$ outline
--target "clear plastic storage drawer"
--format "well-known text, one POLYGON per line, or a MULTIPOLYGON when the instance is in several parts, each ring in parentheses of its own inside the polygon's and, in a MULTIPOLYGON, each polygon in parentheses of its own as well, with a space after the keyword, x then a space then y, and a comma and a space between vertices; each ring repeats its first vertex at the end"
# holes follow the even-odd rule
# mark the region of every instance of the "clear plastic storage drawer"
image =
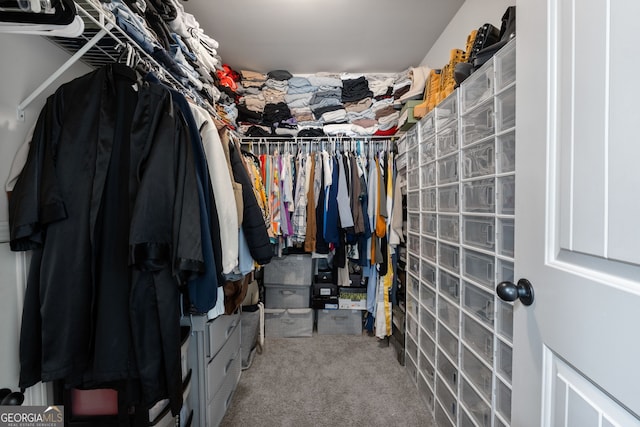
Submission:
POLYGON ((492 64, 488 64, 485 66, 478 70, 465 80, 461 86, 461 93, 462 113, 465 113, 473 108, 480 103, 489 98, 493 94, 494 78, 494 70, 492 64))
POLYGON ((414 255, 410 254, 408 259, 409 263, 408 268, 410 273, 411 272, 415 274, 415 275, 419 276, 420 270, 419 272, 420 261, 419 257, 418 257, 414 255))
POLYGON ((436 162, 432 162, 428 163, 420 168, 420 183, 423 188, 432 186, 436 185, 436 162))
POLYGON ((450 410, 445 411, 439 403, 435 403, 435 414, 434 414, 436 425, 439 427, 454 427, 454 424, 449 417, 455 417, 449 414, 450 410))
POLYGON ((420 214, 418 213, 410 213, 407 215, 408 221, 408 228, 410 232, 420 233, 420 214))
POLYGON ((489 140, 463 149, 461 162, 462 166, 462 178, 473 178, 487 175, 491 175, 495 173, 495 149, 493 140, 489 140))
POLYGON ((420 319, 422 327, 434 337, 436 333, 436 318, 430 313, 426 310, 421 310, 420 315, 420 319))
POLYGON ((515 132, 511 132, 501 135, 497 138, 498 148, 498 173, 504 173, 513 172, 515 169, 515 132))
MULTIPOLYGON (((433 384, 435 372, 435 368, 431 362, 423 352, 421 351, 419 355, 418 370, 422 375, 429 383, 429 384, 433 384)), ((435 350, 435 344, 431 341, 433 344, 435 350)))
POLYGON ((439 255, 440 265, 456 273, 459 271, 459 249, 457 246, 453 246, 443 243, 439 243, 439 255))
POLYGON ((407 372, 407 373, 413 384, 416 384, 417 378, 417 363, 408 357, 406 357, 405 360, 405 364, 407 372))
POLYGON ((436 241, 422 236, 421 245, 421 253, 422 257, 430 260, 436 263, 436 258, 437 250, 436 241))
POLYGON ((457 90, 455 90, 438 104, 436 108, 436 125, 438 130, 442 129, 446 125, 457 118, 458 106, 458 100, 457 98, 458 94, 457 90))
POLYGON ((410 293, 406 295, 406 301, 407 313, 408 313, 413 316, 416 320, 419 319, 419 306, 417 297, 412 295, 411 293, 410 293))
POLYGON ((436 314, 436 294, 434 290, 426 285, 427 284, 422 283, 420 289, 420 300, 423 305, 434 314, 436 314))
POLYGON ((416 341, 419 333, 418 321, 409 315, 408 314, 405 318, 406 324, 406 329, 407 335, 413 337, 416 341))
POLYGON ((487 400, 491 401, 492 381, 492 373, 491 369, 481 362, 464 344, 462 347, 462 369, 465 374, 482 394, 487 400))
POLYGON ((498 218, 499 230, 498 238, 499 243, 499 254, 510 257, 514 257, 514 219, 498 218))
POLYGON ((515 85, 497 96, 497 118, 496 131, 501 132, 515 127, 515 106, 516 94, 515 85))
POLYGON ((416 362, 418 361, 418 346, 417 342, 415 342, 413 337, 409 334, 406 339, 405 341, 406 345, 405 346, 407 354, 411 356, 412 360, 416 362))
POLYGON ((461 126, 462 131, 461 138, 462 147, 463 147, 491 136, 494 134, 495 126, 495 116, 493 99, 479 106, 462 117, 461 126))
POLYGON ((410 170, 407 174, 407 186, 409 190, 416 190, 420 188, 420 178, 421 170, 419 169, 412 169, 414 170, 410 170))
POLYGON ((445 128, 439 131, 437 137, 437 154, 438 158, 445 156, 450 153, 457 151, 458 147, 458 139, 457 122, 456 122, 449 125, 445 128))
POLYGON ((420 254, 420 238, 418 235, 410 234, 408 236, 407 248, 411 251, 416 254, 420 254))
POLYGON ((493 327, 494 313, 494 295, 470 283, 463 281, 463 306, 470 312, 489 327, 493 327))
POLYGON ((463 243, 468 245, 487 250, 493 250, 495 246, 494 237, 494 217, 489 217, 463 216, 463 243))
POLYGON ((435 146, 436 148, 435 136, 421 144, 420 151, 420 163, 421 165, 425 164, 429 162, 435 161, 435 146))
POLYGON ((499 199, 498 206, 498 213, 505 215, 513 215, 515 210, 515 176, 513 175, 498 178, 498 195, 499 199))
POLYGON ((448 297, 455 301, 459 303, 460 295, 459 291, 460 287, 460 279, 456 276, 449 273, 443 270, 440 270, 439 275, 439 287, 440 291, 448 297))
POLYGON ((462 336, 465 343, 475 350, 475 352, 484 358, 485 362, 491 365, 493 361, 493 334, 479 323, 464 312, 462 316, 463 326, 463 331, 462 336))
POLYGON ((430 263, 423 260, 421 263, 422 272, 421 276, 422 280, 431 285, 435 287, 436 279, 436 267, 430 263))
POLYGON ((435 398, 434 394, 432 390, 433 386, 433 380, 427 381, 422 375, 418 375, 417 379, 417 383, 418 391, 424 402, 429 412, 433 411, 434 402, 435 398))
POLYGON ((511 389, 505 384, 498 380, 497 383, 497 393, 496 400, 497 402, 496 409, 499 414, 508 421, 511 422, 511 389))
POLYGON ((495 206, 495 199, 494 195, 495 191, 495 183, 493 178, 466 182, 463 185, 463 193, 462 204, 464 212, 480 212, 493 213, 495 206))
POLYGON ((422 213, 422 232, 423 234, 435 237, 437 233, 437 214, 431 213, 422 213))
POLYGON ((500 340, 498 340, 497 355, 497 370, 499 374, 500 374, 510 382, 511 382, 512 378, 512 348, 500 340))
POLYGON ((407 169, 410 170, 417 168, 419 165, 419 151, 417 146, 414 146, 416 147, 410 148, 407 152, 407 169))
POLYGON ((458 155, 457 153, 441 159, 437 161, 438 167, 438 184, 446 184, 458 181, 458 155))
POLYGON ((415 127, 414 127, 406 133, 407 137, 407 147, 410 149, 417 146, 418 144, 418 135, 415 127))
POLYGON ((499 301, 498 309, 497 328, 498 333, 510 341, 512 341, 513 337, 513 306, 509 303, 503 301, 499 301))
POLYGON ((495 283, 494 274, 495 260, 493 256, 465 249, 463 253, 464 258, 463 263, 463 273, 466 277, 489 287, 493 287, 494 281, 495 283))
MULTIPOLYGON (((425 329, 422 329, 420 333, 420 346, 421 352, 425 354, 429 360, 433 363, 435 361, 435 357, 436 345, 434 339, 427 333, 425 329)), ((434 335, 435 337, 435 332, 434 335)))
POLYGON ((453 419, 455 419, 457 412, 457 401, 456 397, 445 384, 446 382, 441 378, 437 374, 436 379, 436 395, 438 399, 442 405, 448 412, 453 419))
POLYGON ((453 390, 457 390, 458 378, 458 370, 456 366, 445 356, 443 352, 438 351, 438 371, 441 376, 445 381, 451 388, 453 390))
POLYGON ((416 297, 416 300, 419 296, 420 282, 420 280, 415 277, 409 274, 408 279, 408 283, 407 288, 409 293, 416 297))
POLYGON ((437 195, 436 188, 428 188, 422 190, 422 211, 436 211, 436 207, 437 195))
POLYGON ((457 360, 458 356, 458 339, 448 330, 440 323, 438 323, 438 344, 441 349, 453 360, 457 360))
POLYGON ((459 330, 459 308, 455 305, 451 303, 444 298, 439 298, 438 305, 439 319, 446 325, 455 333, 458 334, 459 330))
POLYGON ((496 88, 498 92, 515 81, 516 77, 516 44, 514 39, 509 42, 506 46, 501 49, 495 54, 496 66, 496 88))
POLYGON ((438 188, 438 207, 439 211, 446 212, 458 212, 458 201, 459 189, 457 184, 438 188))
POLYGON ((432 110, 423 117, 420 121, 420 140, 425 141, 434 136, 435 132, 435 122, 434 115, 436 113, 432 110))
POLYGON ((439 238, 450 241, 454 243, 458 243, 459 239, 459 215, 439 215, 439 238))
POLYGON ((413 212, 419 212, 420 210, 420 192, 418 191, 414 191, 412 192, 408 192, 407 199, 407 207, 408 211, 413 212))
POLYGON ((486 427, 491 427, 491 408, 469 384, 466 379, 462 379, 461 395, 461 399, 464 406, 469 412, 479 426, 486 427))

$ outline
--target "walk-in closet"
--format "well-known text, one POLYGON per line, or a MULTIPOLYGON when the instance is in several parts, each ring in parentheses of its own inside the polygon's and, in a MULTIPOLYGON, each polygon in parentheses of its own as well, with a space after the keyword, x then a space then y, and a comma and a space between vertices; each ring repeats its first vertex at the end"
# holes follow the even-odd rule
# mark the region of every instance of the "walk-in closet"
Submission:
POLYGON ((640 351, 634 328, 640 321, 640 227, 636 226, 639 149, 633 129, 640 91, 628 76, 637 66, 632 33, 640 8, 634 1, 434 0, 326 2, 277 0, 213 3, 202 0, 4 0, 0 4, 0 169, 6 197, 0 198, 0 426, 142 426, 171 427, 300 426, 431 426, 435 427, 640 426, 640 374, 635 367, 640 351))

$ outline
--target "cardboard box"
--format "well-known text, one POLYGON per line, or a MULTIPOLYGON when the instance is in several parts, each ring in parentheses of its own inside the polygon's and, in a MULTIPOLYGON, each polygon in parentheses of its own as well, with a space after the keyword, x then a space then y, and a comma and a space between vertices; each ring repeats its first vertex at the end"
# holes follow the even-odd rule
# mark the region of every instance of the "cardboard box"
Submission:
POLYGON ((362 286, 339 287, 339 308, 342 309, 363 310, 367 310, 367 287, 362 286))

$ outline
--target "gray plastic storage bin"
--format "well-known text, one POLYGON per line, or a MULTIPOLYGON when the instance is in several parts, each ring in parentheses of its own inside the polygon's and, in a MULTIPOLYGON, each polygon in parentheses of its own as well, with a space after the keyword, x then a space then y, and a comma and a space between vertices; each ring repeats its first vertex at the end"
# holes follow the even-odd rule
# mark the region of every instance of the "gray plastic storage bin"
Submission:
POLYGON ((362 310, 340 310, 317 310, 317 332, 321 335, 360 335, 362 332, 362 310))
POLYGON ((266 284, 265 282, 265 308, 310 308, 311 288, 311 284, 297 285, 288 285, 266 284))
POLYGON ((304 309, 264 309, 265 321, 265 337, 270 338, 307 337, 311 337, 313 332, 314 318, 313 309, 308 308, 304 309))
POLYGON ((283 285, 295 285, 299 286, 312 284, 313 270, 311 255, 303 254, 294 254, 278 258, 273 258, 270 263, 264 266, 264 271, 263 282, 266 286, 268 284, 283 285))

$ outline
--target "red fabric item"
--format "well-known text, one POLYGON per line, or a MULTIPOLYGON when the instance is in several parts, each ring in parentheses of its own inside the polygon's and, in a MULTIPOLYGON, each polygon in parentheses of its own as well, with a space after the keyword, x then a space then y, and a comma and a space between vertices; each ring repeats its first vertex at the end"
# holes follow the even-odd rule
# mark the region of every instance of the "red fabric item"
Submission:
POLYGON ((374 133, 375 136, 389 136, 394 135, 397 131, 397 126, 395 126, 387 130, 379 130, 374 133))

